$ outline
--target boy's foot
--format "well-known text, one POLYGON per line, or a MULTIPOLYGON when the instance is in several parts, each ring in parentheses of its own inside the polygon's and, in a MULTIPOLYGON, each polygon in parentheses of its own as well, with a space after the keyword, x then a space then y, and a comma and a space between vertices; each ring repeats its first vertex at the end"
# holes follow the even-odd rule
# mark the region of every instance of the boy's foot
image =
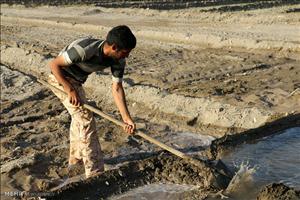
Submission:
POLYGON ((71 177, 67 178, 69 177, 65 177, 63 180, 62 179, 58 185, 50 189, 50 191, 56 191, 64 187, 69 184, 77 182, 80 182, 86 179, 85 174, 80 174, 82 175, 79 175, 71 177))
POLYGON ((72 177, 79 175, 84 174, 84 165, 83 167, 82 163, 78 163, 76 164, 72 164, 68 166, 68 176, 69 178, 72 177))

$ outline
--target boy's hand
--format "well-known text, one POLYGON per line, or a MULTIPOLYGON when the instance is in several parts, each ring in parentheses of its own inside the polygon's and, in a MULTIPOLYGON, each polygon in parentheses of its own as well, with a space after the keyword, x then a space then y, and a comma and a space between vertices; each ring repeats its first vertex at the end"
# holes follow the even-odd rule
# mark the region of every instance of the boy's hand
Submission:
POLYGON ((68 95, 69 101, 72 105, 77 106, 77 107, 81 105, 80 97, 79 96, 76 90, 72 89, 68 91, 68 95))
POLYGON ((127 119, 125 120, 124 121, 125 125, 123 127, 126 133, 133 135, 136 127, 134 123, 131 119, 127 119))

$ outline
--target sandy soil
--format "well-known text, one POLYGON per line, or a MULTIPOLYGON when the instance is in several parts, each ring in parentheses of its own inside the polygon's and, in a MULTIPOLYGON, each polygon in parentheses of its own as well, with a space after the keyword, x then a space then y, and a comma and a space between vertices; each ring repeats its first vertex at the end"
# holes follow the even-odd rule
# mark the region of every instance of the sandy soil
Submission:
MULTIPOLYGON (((1 5, 1 63, 8 67, 1 66, 1 191, 44 191, 58 184, 67 175, 68 137, 69 116, 57 99, 51 92, 37 82, 35 77, 44 78, 49 72, 47 64, 65 45, 78 37, 89 35, 102 38, 111 27, 121 24, 128 24, 137 36, 138 45, 128 60, 128 66, 126 70, 125 85, 129 107, 139 127, 158 139, 174 147, 198 156, 204 157, 208 156, 216 158, 220 149, 255 138, 263 137, 281 128, 300 125, 299 117, 300 109, 300 76, 300 26, 299 5, 290 5, 263 9, 247 10, 240 12, 227 11, 215 12, 218 7, 194 8, 165 11, 146 9, 105 8, 101 7, 83 6, 51 7, 47 6, 30 8, 1 5), (219 138, 209 150, 204 149, 215 138, 219 138), (268 130, 262 134, 256 134, 262 130, 268 130), (185 132, 195 133, 192 137, 185 132), (200 134, 209 135, 203 138, 200 134)), ((100 139, 108 168, 115 168, 126 162, 157 155, 160 149, 151 144, 124 135, 121 129, 101 118, 97 118, 100 139)), ((109 90, 111 79, 108 70, 92 75, 85 84, 90 99, 105 111, 118 118, 109 90)))

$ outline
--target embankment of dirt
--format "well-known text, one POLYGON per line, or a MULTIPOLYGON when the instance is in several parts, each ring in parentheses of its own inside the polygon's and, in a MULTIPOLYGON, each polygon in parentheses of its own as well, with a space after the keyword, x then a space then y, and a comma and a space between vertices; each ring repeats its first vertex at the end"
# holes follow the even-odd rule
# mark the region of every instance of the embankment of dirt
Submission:
POLYGON ((202 162, 202 166, 192 164, 186 161, 168 154, 161 154, 161 155, 143 160, 128 163, 117 169, 113 170, 107 171, 99 176, 83 181, 75 181, 63 186, 52 189, 53 195, 48 199, 74 199, 74 197, 81 199, 90 198, 96 199, 108 197, 115 194, 119 194, 127 191, 130 189, 147 184, 158 182, 161 183, 172 183, 193 185, 198 186, 200 192, 192 191, 193 195, 199 195, 197 199, 202 199, 204 197, 210 192, 215 192, 221 189, 225 189, 231 178, 227 178, 220 174, 212 168, 202 162))

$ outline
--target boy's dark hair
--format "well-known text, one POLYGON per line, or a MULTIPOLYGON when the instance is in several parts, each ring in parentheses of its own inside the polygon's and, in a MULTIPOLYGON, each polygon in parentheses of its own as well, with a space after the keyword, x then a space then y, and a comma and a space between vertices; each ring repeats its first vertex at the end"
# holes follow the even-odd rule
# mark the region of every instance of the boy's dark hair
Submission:
POLYGON ((121 25, 113 28, 109 31, 107 35, 106 42, 110 45, 114 44, 116 45, 118 50, 127 49, 131 49, 135 48, 136 44, 136 39, 135 37, 129 28, 125 25, 121 25))

